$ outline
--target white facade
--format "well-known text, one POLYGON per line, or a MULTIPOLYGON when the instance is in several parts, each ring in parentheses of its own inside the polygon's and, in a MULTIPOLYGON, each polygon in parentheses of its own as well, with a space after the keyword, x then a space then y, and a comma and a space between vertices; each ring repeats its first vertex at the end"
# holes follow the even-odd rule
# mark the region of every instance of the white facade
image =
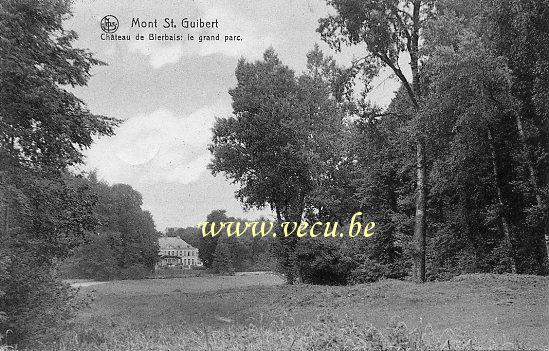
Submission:
POLYGON ((198 249, 193 247, 178 237, 161 237, 159 240, 160 251, 159 252, 160 260, 157 265, 159 267, 171 267, 190 268, 194 266, 202 267, 202 263, 198 257, 198 249))

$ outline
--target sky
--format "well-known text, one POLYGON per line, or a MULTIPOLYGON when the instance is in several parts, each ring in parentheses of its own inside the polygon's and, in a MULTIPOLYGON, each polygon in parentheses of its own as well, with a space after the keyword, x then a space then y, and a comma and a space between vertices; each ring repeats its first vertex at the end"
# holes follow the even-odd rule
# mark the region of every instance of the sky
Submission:
MULTIPOLYGON (((127 183, 143 195, 143 208, 151 212, 157 228, 196 226, 214 209, 225 209, 230 216, 253 219, 261 215, 273 216, 268 209, 245 212, 233 195, 238 187, 222 175, 212 176, 207 167, 211 157, 207 148, 215 118, 231 116, 231 99, 227 91, 236 85, 234 73, 238 60, 242 57, 250 61, 259 60, 266 48, 273 47, 282 62, 299 73, 305 70, 306 54, 317 42, 325 53, 333 56, 343 65, 361 54, 361 48, 347 49, 338 54, 325 45, 316 31, 319 18, 325 17, 331 10, 320 0, 241 1, 237 0, 155 1, 133 0, 112 1, 98 0, 74 0, 72 17, 66 21, 65 28, 74 30, 80 35, 74 46, 88 49, 108 65, 93 68, 92 77, 86 87, 75 88, 74 93, 86 103, 91 112, 123 120, 114 137, 99 137, 86 153, 86 163, 80 170, 96 170, 99 178, 111 184, 127 183), (101 19, 108 14, 118 18, 119 26, 115 34, 130 37, 129 41, 102 39, 101 19), (191 20, 217 21, 219 27, 210 29, 182 28, 184 18, 191 20), (184 41, 161 41, 149 40, 148 34, 180 35, 184 41), (148 22, 156 20, 158 28, 131 27, 133 19, 148 22), (218 35, 221 40, 198 42, 198 35, 218 35), (162 28, 165 18, 173 19, 177 28, 162 28), (240 36, 240 41, 223 41, 226 36, 240 36), (135 40, 140 33, 146 40, 135 40), (192 41, 188 40, 189 33, 196 38, 192 41)), ((399 84, 384 70, 373 84, 376 88, 369 98, 380 106, 387 106, 399 84)))

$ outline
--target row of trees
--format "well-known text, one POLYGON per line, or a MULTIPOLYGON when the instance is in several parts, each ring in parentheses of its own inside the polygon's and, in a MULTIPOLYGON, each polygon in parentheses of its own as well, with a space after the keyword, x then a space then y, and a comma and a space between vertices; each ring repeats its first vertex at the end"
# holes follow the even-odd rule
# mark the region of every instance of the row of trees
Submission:
POLYGON ((64 275, 74 278, 82 278, 103 280, 116 279, 136 279, 149 275, 158 259, 158 238, 159 234, 156 230, 150 213, 141 209, 142 201, 142 196, 128 185, 122 184, 109 185, 96 179, 95 173, 82 181, 88 184, 96 197, 93 216, 99 220, 94 232, 88 233, 85 239, 85 243, 78 247, 72 255, 62 264, 64 275))
POLYGON ((109 246, 117 267, 126 268, 137 262, 147 266, 153 264, 152 251, 156 250, 152 235, 154 228, 151 217, 140 210, 140 195, 127 186, 118 185, 110 187, 95 180, 74 175, 70 170, 84 161, 82 151, 91 146, 94 136, 111 136, 120 121, 91 113, 83 102, 69 91, 69 87, 85 86, 90 78, 90 68, 104 64, 94 58, 90 52, 71 46, 78 34, 63 29, 62 22, 70 16, 70 0, 39 1, 25 0, 7 0, 0 3, 0 164, 0 342, 24 344, 30 341, 49 342, 58 335, 61 326, 71 314, 72 292, 68 285, 61 282, 57 273, 58 263, 68 257, 84 243, 90 242, 91 248, 103 240, 112 242, 109 246))
POLYGON ((320 20, 319 33, 333 49, 342 50, 344 46, 360 46, 366 54, 344 69, 315 47, 308 55, 307 70, 298 76, 283 64, 272 49, 266 51, 262 60, 251 63, 242 58, 236 69, 237 86, 231 90, 234 116, 218 119, 213 130, 211 171, 223 174, 241 186, 236 195, 247 207, 271 207, 280 221, 347 221, 357 211, 363 212, 365 219, 378 223, 374 240, 314 242, 289 238, 278 240, 275 251, 290 284, 298 276, 309 282, 340 283, 409 275, 417 281, 445 278, 465 272, 508 272, 546 274, 549 268, 546 247, 549 149, 549 28, 549 3, 535 0, 476 1, 392 1, 329 0, 336 14, 320 20), (388 108, 382 110, 365 100, 373 79, 382 67, 388 67, 402 85, 388 108), (400 65, 403 54, 410 57, 410 80, 400 65), (366 89, 356 92, 356 83, 361 80, 366 89))

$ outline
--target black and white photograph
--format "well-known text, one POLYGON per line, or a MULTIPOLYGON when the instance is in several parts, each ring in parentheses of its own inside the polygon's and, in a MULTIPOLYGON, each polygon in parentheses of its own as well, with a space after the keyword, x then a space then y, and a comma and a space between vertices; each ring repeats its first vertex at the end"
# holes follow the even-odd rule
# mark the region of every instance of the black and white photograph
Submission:
POLYGON ((0 0, 0 351, 498 351, 549 350, 549 0, 0 0))

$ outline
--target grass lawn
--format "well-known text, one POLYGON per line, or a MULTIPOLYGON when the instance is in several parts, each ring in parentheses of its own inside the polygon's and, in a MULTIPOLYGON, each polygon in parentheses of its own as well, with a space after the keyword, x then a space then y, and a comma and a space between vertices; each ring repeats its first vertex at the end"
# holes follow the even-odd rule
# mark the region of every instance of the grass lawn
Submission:
POLYGON ((519 349, 547 348, 549 344, 549 278, 531 276, 478 274, 461 276, 447 282, 436 282, 419 285, 408 282, 391 280, 370 284, 336 287, 302 285, 288 286, 282 284, 282 279, 274 275, 211 276, 131 281, 117 281, 80 288, 79 296, 91 299, 89 307, 82 309, 73 322, 71 334, 60 348, 66 350, 182 350, 265 349, 352 350, 366 341, 375 346, 376 338, 370 323, 382 334, 386 345, 399 338, 394 331, 409 336, 408 345, 423 339, 429 345, 443 345, 447 348, 504 348, 519 349), (396 325, 388 326, 391 320, 405 323, 407 327, 396 325))

